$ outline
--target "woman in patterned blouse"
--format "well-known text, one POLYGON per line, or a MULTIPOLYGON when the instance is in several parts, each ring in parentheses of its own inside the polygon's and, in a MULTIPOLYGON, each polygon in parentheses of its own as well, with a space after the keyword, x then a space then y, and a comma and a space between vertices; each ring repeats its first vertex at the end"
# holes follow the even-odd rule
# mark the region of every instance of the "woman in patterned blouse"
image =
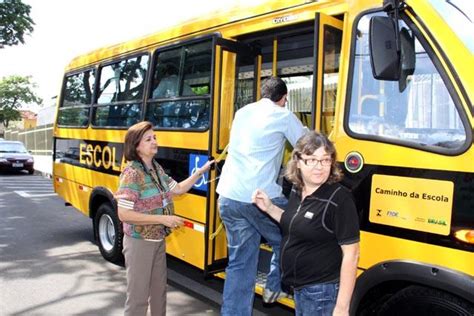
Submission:
POLYGON ((130 127, 125 137, 124 152, 125 158, 128 162, 121 174, 119 188, 115 195, 118 206, 118 215, 123 224, 124 238, 123 243, 127 280, 127 296, 125 306, 125 315, 146 315, 149 306, 152 315, 166 315, 166 265, 165 238, 171 229, 176 229, 183 225, 183 219, 173 215, 173 196, 185 193, 207 172, 214 161, 209 161, 188 178, 178 183, 165 173, 163 169, 154 159, 158 149, 157 141, 150 122, 140 122, 130 127))

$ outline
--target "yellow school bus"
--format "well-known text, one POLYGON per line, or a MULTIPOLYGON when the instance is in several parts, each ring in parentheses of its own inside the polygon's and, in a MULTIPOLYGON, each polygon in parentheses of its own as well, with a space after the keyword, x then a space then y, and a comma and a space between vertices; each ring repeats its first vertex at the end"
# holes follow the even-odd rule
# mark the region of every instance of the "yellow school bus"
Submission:
MULTIPOLYGON (((124 43, 99 49, 73 59, 65 70, 54 130, 54 188, 65 201, 92 219, 95 236, 104 259, 114 262, 121 261, 122 233, 113 196, 123 164, 123 142, 127 127, 142 120, 153 122, 159 145, 157 159, 175 180, 183 180, 210 158, 224 157, 234 111, 259 98, 260 80, 272 75, 282 76, 289 88, 289 108, 310 128, 327 134, 336 145, 339 161, 345 173, 343 184, 353 192, 360 216, 361 250, 356 287, 350 312, 359 315, 429 314, 440 315, 473 315, 474 305, 474 159, 473 137, 474 115, 474 43, 472 15, 470 1, 412 0, 317 0, 266 1, 253 7, 235 7, 226 12, 203 17, 124 43)), ((225 230, 219 230, 216 187, 224 158, 217 167, 202 177, 190 192, 176 199, 176 213, 185 219, 185 227, 171 234, 167 240, 167 253, 203 270, 205 274, 222 273, 227 261, 225 230)), ((256 291, 261 293, 267 267, 261 263, 256 291)), ((272 250, 262 245, 262 259, 272 250)), ((292 306, 292 300, 284 299, 283 303, 292 306)))

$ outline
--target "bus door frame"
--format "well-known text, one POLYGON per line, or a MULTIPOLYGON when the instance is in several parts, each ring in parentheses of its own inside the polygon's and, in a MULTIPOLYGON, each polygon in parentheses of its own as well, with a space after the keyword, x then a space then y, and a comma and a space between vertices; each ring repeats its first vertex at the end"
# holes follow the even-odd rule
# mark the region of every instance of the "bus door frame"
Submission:
MULTIPOLYGON (((238 62, 240 56, 253 58, 253 71, 254 75, 253 94, 253 101, 255 101, 260 97, 259 92, 260 82, 261 62, 262 58, 258 51, 246 44, 220 37, 214 37, 214 46, 213 96, 212 100, 213 106, 212 128, 210 132, 209 148, 209 152, 211 156, 218 160, 217 167, 211 171, 211 179, 218 179, 223 166, 221 159, 226 157, 226 147, 229 142, 231 124, 234 116, 234 107, 236 99, 236 90, 238 79, 238 62)), ((207 212, 206 216, 207 220, 207 232, 205 236, 204 274, 207 275, 215 274, 224 271, 227 264, 227 243, 225 233, 225 229, 222 225, 219 213, 217 200, 218 196, 216 191, 217 181, 209 182, 209 191, 207 212)))
MULTIPOLYGON (((344 32, 343 27, 344 22, 333 17, 320 12, 316 12, 315 17, 315 39, 314 43, 315 57, 315 73, 313 86, 314 92, 313 90, 315 108, 313 112, 315 113, 315 117, 312 123, 314 129, 319 132, 322 132, 322 121, 324 117, 323 109, 324 87, 324 72, 323 72, 325 60, 324 59, 325 27, 328 26, 344 32)), ((337 102, 335 102, 336 106, 337 102)), ((340 61, 339 66, 340 68, 340 61)))

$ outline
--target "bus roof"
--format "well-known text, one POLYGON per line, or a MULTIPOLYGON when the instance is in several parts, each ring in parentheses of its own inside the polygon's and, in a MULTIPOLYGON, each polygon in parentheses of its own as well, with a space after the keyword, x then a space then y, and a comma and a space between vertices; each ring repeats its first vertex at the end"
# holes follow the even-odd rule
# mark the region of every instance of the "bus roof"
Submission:
POLYGON ((270 0, 264 0, 255 5, 242 5, 236 4, 228 9, 211 12, 204 16, 194 18, 178 24, 132 40, 101 48, 74 58, 67 67, 66 70, 70 70, 80 68, 91 63, 97 62, 117 55, 130 53, 136 50, 142 50, 148 46, 155 45, 167 41, 171 41, 200 32, 208 30, 231 23, 268 13, 275 12, 294 7, 314 2, 322 3, 329 2, 344 2, 340 0, 282 0, 278 1, 270 0))

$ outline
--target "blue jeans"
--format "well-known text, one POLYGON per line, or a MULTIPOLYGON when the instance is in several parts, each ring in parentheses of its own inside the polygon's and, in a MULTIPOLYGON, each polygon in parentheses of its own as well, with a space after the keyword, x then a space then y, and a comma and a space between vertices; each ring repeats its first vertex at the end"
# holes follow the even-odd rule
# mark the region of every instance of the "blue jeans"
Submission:
POLYGON ((295 309, 295 316, 323 316, 332 315, 335 306, 339 288, 339 283, 327 283, 323 284, 318 284, 305 287, 294 291, 295 309))
MULTIPOLYGON (((255 284, 257 272, 261 235, 265 238, 273 250, 270 271, 267 277, 266 287, 274 292, 281 290, 279 261, 281 237, 279 226, 253 204, 236 201, 223 197, 219 197, 220 216, 225 225, 228 247, 228 265, 226 269, 226 277, 224 287, 221 315, 230 315, 235 316, 252 314, 255 284)), ((276 206, 285 207, 287 203, 286 198, 280 197, 271 200, 276 206)))

